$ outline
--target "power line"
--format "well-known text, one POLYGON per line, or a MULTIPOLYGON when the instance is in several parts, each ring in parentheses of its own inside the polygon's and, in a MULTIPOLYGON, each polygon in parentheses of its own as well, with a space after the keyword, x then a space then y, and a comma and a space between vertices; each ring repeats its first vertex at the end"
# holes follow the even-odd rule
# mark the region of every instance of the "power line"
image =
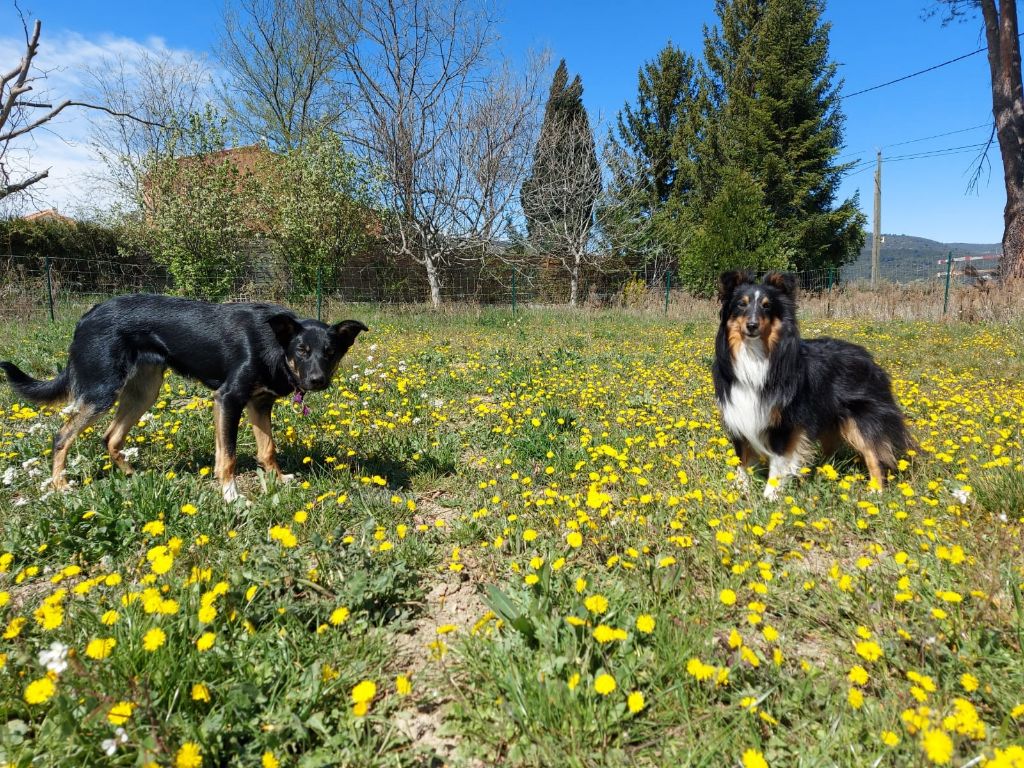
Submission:
MULTIPOLYGON (((926 141, 937 138, 944 137, 974 130, 985 127, 991 127, 991 121, 986 123, 924 137, 897 142, 878 147, 875 149, 886 149, 899 146, 926 141)), ((873 150, 866 149, 855 152, 849 152, 835 159, 840 160, 849 157, 856 157, 873 150)))
MULTIPOLYGON (((885 162, 896 162, 910 160, 935 158, 977 151, 987 146, 988 141, 975 144, 963 145, 893 156, 885 158, 885 162)), ((849 169, 848 176, 853 176, 873 166, 875 161, 865 160, 855 164, 849 169)))
POLYGON ((898 83, 943 67, 970 57, 987 50, 987 46, 971 52, 904 76, 873 86, 848 94, 841 95, 841 99, 844 99, 859 95, 898 83))

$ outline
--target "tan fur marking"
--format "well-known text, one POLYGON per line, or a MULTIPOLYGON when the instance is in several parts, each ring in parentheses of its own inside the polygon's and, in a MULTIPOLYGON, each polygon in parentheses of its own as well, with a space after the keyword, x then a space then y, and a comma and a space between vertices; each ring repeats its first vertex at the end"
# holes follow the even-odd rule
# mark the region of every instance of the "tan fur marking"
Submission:
POLYGON ((65 476, 67 455, 72 443, 77 436, 99 418, 102 414, 89 404, 83 404, 80 410, 67 421, 58 432, 54 445, 51 485, 56 490, 66 490, 70 485, 65 476))
POLYGON ((808 438, 805 431, 796 427, 792 433, 786 447, 783 455, 792 462, 797 459, 801 465, 805 464, 813 446, 811 441, 808 438))
POLYGON ((842 441, 837 431, 831 431, 822 434, 819 438, 821 448, 822 456, 827 457, 835 455, 840 449, 842 441))
POLYGON ((113 421, 106 431, 103 439, 113 463, 126 474, 131 475, 134 471, 121 452, 126 438, 130 430, 149 409, 157 399, 163 380, 163 366, 140 366, 125 385, 120 393, 118 408, 113 421))
POLYGON ((257 401, 250 401, 246 406, 247 414, 255 437, 257 448, 257 459, 260 465, 267 471, 271 472, 280 477, 282 473, 276 458, 276 448, 272 434, 271 410, 257 401))
POLYGON ((886 474, 882 467, 882 461, 894 458, 891 446, 886 445, 877 447, 868 443, 853 419, 847 419, 840 427, 840 432, 844 440, 862 456, 867 466, 870 477, 874 480, 880 489, 884 488, 886 483, 886 474))
POLYGON ((766 349, 770 355, 781 339, 781 329, 782 323, 779 318, 774 318, 769 322, 765 318, 761 323, 761 334, 765 341, 766 349))
POLYGON ((226 424, 224 420, 223 410, 214 398, 215 460, 214 475, 222 486, 229 484, 234 478, 235 471, 236 457, 227 453, 226 424))
POLYGON ((744 323, 742 316, 732 318, 727 321, 728 332, 727 339, 733 361, 736 360, 745 338, 744 323))

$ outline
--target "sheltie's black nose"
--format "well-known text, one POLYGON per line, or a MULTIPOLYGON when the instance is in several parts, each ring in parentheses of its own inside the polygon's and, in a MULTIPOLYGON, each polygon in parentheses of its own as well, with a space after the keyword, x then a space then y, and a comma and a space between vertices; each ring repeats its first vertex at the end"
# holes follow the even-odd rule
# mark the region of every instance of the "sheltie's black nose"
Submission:
POLYGON ((759 325, 756 320, 746 320, 746 330, 749 335, 753 335, 758 331, 759 325))

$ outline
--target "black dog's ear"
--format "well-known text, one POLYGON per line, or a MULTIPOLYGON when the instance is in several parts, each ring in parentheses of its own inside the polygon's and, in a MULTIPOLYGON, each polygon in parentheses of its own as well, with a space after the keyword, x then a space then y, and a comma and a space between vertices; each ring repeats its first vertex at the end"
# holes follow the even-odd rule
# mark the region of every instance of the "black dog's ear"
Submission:
POLYGON ((742 270, 733 270, 724 272, 720 275, 719 284, 719 300, 724 303, 730 298, 738 285, 752 282, 752 277, 750 273, 742 270))
POLYGON ((764 282, 765 284, 770 286, 789 296, 794 295, 796 288, 796 278, 791 274, 774 271, 765 276, 764 282))
POLYGON ((345 320, 334 324, 331 328, 332 332, 342 340, 346 347, 350 347, 357 337, 360 332, 368 332, 369 330, 365 324, 356 320, 345 320))
POLYGON ((301 331, 301 326, 295 317, 286 313, 280 313, 270 317, 267 321, 281 346, 287 348, 292 339, 301 331))

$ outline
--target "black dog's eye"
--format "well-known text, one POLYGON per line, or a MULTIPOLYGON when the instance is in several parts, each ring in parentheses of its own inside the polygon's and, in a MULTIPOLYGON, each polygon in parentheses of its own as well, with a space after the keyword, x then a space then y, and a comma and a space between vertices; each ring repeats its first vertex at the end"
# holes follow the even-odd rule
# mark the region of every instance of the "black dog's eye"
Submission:
POLYGON ((750 303, 748 297, 744 297, 740 300, 739 305, 742 309, 743 308, 747 307, 750 303))
POLYGON ((770 308, 770 301, 766 299, 762 301, 761 305, 762 309, 766 309, 766 310, 770 308))
POLYGON ((298 356, 304 357, 308 356, 310 351, 309 346, 301 345, 296 348, 296 352, 298 356))

